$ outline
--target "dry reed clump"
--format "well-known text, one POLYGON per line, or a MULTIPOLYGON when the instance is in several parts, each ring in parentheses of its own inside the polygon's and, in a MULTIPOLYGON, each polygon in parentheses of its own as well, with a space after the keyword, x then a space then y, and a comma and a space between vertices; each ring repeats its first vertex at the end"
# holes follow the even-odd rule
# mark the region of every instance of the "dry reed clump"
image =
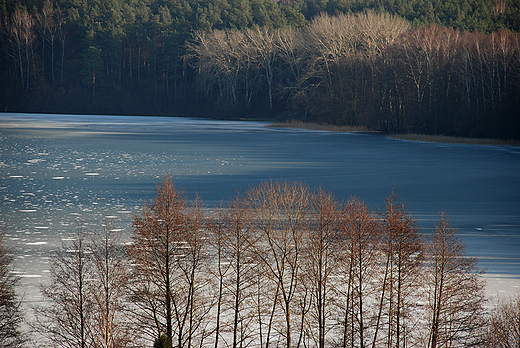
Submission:
POLYGON ((296 120, 290 120, 292 121, 270 123, 267 127, 280 128, 292 128, 299 129, 314 130, 336 132, 373 132, 365 126, 343 126, 327 124, 321 124, 309 122, 305 122, 296 120))
POLYGON ((439 143, 460 144, 483 145, 501 145, 520 146, 520 141, 512 140, 494 139, 472 138, 456 137, 440 135, 433 135, 415 134, 394 134, 388 135, 389 138, 402 140, 413 141, 417 141, 439 143))
MULTIPOLYGON (((473 138, 457 137, 441 135, 431 135, 410 133, 408 134, 393 134, 387 135, 388 138, 401 140, 438 143, 459 144, 482 145, 499 145, 520 146, 520 141, 516 140, 495 139, 479 138, 473 138)), ((296 120, 290 120, 292 121, 270 123, 267 127, 280 128, 288 128, 323 131, 338 132, 377 132, 364 126, 343 126, 300 121, 296 120)))

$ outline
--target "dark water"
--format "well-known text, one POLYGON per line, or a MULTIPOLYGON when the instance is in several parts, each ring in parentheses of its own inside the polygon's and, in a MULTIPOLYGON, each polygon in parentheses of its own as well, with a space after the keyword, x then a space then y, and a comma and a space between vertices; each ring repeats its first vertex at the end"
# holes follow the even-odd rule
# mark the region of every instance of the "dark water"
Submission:
POLYGON ((178 118, 10 114, 0 114, 0 226, 8 234, 8 242, 16 249, 16 265, 27 300, 38 301, 37 284, 44 279, 48 265, 48 253, 74 230, 78 221, 89 224, 92 229, 100 225, 103 218, 112 221, 114 227, 130 233, 131 216, 145 200, 153 198, 156 184, 169 171, 177 184, 191 194, 198 192, 207 207, 212 207, 262 181, 272 179, 300 180, 314 188, 320 186, 333 192, 340 199, 357 196, 376 209, 384 208, 384 200, 393 190, 405 203, 426 234, 444 209, 466 245, 468 254, 479 258, 479 266, 489 273, 520 276, 520 148, 503 146, 448 145, 391 140, 377 134, 337 133, 269 128, 258 122, 227 122, 178 118))

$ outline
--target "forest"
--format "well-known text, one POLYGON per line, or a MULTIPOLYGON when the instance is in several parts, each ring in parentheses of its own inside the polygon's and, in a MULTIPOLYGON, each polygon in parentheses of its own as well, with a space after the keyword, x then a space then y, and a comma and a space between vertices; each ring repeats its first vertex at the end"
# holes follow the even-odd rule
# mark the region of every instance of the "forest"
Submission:
POLYGON ((295 120, 328 124, 362 126, 387 133, 413 133, 510 139, 520 138, 520 4, 514 0, 296 0, 44 0, 2 0, 0 4, 1 39, 0 44, 0 110, 12 112, 195 116, 229 119, 295 120))
POLYGON ((12 255, 0 244, 0 346, 5 347, 43 346, 56 347, 187 347, 288 347, 373 347, 515 347, 519 345, 520 296, 487 306, 484 291, 485 282, 474 258, 465 256, 465 245, 458 239, 446 213, 441 213, 434 230, 423 234, 403 203, 392 192, 381 211, 374 211, 357 197, 341 203, 332 193, 318 189, 314 190, 299 182, 275 181, 263 182, 219 207, 204 209, 200 197, 188 197, 167 174, 157 186, 154 199, 145 203, 134 216, 130 234, 113 228, 108 220, 97 226, 80 223, 50 256, 49 278, 40 287, 44 302, 33 306, 34 318, 26 324, 32 328, 33 342, 18 329, 24 317, 15 292, 16 278, 11 269, 12 255))

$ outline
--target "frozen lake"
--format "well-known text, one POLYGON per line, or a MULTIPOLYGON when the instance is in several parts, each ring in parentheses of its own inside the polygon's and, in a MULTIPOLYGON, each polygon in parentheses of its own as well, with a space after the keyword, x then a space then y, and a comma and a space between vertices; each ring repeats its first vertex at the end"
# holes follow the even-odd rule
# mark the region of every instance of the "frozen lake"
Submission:
POLYGON ((384 200, 393 190, 405 202, 425 234, 434 226, 440 211, 447 211, 452 225, 467 245, 468 255, 478 257, 480 266, 490 275, 520 278, 520 148, 504 146, 481 146, 420 143, 388 139, 378 134, 339 133, 269 128, 260 122, 233 122, 177 118, 105 116, 37 115, 0 113, 0 226, 8 235, 8 242, 16 249, 16 269, 22 277, 21 285, 27 301, 39 301, 37 284, 46 278, 49 252, 73 231, 78 220, 98 227, 104 217, 112 221, 114 226, 130 233, 131 216, 145 200, 154 198, 155 184, 169 171, 178 185, 190 194, 199 193, 207 207, 212 207, 263 180, 276 179, 299 180, 314 188, 320 186, 333 192, 340 199, 358 196, 375 209, 384 207, 384 200))

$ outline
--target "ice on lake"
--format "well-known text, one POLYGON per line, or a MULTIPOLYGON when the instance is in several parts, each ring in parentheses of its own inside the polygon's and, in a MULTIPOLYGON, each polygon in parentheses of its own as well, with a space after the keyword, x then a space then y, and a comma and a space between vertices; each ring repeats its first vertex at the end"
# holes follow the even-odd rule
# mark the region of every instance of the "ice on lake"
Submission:
POLYGON ((16 250, 16 269, 22 277, 21 285, 28 301, 39 299, 37 288, 39 281, 45 281, 50 252, 70 236, 80 221, 92 229, 100 228, 103 219, 110 219, 114 229, 119 229, 128 236, 131 232, 131 218, 145 200, 153 198, 156 183, 168 172, 189 195, 198 192, 206 207, 213 207, 264 180, 279 179, 302 181, 314 188, 320 187, 333 192, 342 201, 356 195, 377 210, 384 208, 384 200, 393 190, 403 200, 426 234, 434 225, 441 211, 446 211, 458 234, 467 245, 468 256, 478 257, 480 267, 486 270, 490 277, 506 277, 507 281, 520 279, 520 152, 517 147, 432 144, 388 139, 378 134, 345 133, 269 128, 263 122, 232 122, 185 118, 14 114, 4 113, 0 115, 0 227, 7 233, 9 242, 16 250))

